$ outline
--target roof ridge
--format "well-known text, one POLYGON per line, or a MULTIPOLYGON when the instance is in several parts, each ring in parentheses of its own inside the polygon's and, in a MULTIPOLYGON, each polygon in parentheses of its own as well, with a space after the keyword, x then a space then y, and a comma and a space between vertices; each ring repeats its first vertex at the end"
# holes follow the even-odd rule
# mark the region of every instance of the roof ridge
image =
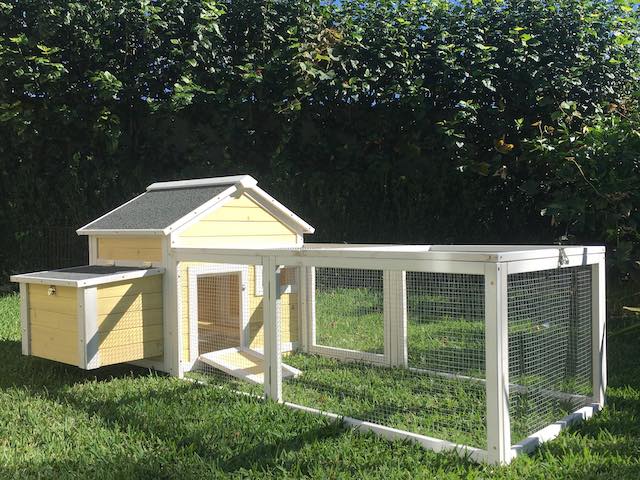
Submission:
POLYGON ((147 187, 146 191, 170 190, 174 189, 193 188, 209 186, 234 185, 240 184, 244 188, 251 188, 257 185, 257 181, 249 175, 237 175, 233 176, 214 177, 176 181, 158 182, 152 184, 147 187))

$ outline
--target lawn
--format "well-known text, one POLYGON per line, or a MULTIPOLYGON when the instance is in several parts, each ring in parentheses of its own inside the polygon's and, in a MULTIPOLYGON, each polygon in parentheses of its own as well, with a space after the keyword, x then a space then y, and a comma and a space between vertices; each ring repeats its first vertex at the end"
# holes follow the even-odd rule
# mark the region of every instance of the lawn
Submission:
POLYGON ((248 478, 464 478, 537 479, 640 478, 640 343, 637 337, 628 336, 617 338, 609 344, 610 386, 608 407, 598 416, 541 448, 534 455, 521 457, 508 467, 498 468, 470 463, 451 454, 435 454, 408 443, 389 442, 370 435, 362 435, 318 417, 291 410, 283 406, 233 394, 225 390, 178 380, 125 366, 89 372, 43 360, 22 357, 20 353, 19 313, 17 296, 0 297, 0 478, 15 478, 248 478))

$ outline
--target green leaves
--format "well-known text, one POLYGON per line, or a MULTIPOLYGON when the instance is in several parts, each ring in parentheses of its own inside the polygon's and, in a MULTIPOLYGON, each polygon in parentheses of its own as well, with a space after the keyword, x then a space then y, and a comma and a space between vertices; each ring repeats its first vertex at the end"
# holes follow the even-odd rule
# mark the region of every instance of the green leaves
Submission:
POLYGON ((116 98, 123 86, 122 82, 116 78, 113 74, 106 70, 96 72, 89 77, 97 89, 100 95, 104 98, 116 98))
POLYGON ((67 168, 79 184, 54 187, 67 195, 58 217, 43 222, 79 223, 107 209, 155 178, 223 174, 241 169, 261 175, 290 203, 317 222, 325 240, 434 241, 549 241, 566 233, 584 241, 631 242, 638 223, 633 164, 639 129, 627 120, 637 118, 634 96, 640 77, 638 12, 622 2, 539 2, 462 0, 458 1, 226 2, 207 0, 52 2, 0 2, 4 34, 0 43, 0 136, 0 178, 9 198, 0 207, 0 225, 10 230, 48 208, 21 198, 17 185, 33 178, 53 178, 67 168), (551 205, 549 216, 540 218, 539 211, 551 205))

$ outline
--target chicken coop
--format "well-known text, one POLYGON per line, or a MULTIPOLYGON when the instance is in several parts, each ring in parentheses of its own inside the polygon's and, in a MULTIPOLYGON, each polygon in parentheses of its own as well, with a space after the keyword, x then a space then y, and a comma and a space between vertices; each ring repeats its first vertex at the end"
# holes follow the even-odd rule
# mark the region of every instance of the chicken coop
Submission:
POLYGON ((262 190, 251 177, 241 176, 150 184, 147 191, 77 231, 89 237, 89 266, 13 276, 21 284, 23 352, 88 369, 127 361, 248 395, 271 399, 289 407, 339 420, 353 427, 389 438, 410 440, 435 451, 454 450, 477 461, 502 464, 552 438, 571 423, 590 417, 605 404, 606 376, 604 247, 594 246, 450 245, 358 245, 305 243, 303 238, 315 229, 262 190))

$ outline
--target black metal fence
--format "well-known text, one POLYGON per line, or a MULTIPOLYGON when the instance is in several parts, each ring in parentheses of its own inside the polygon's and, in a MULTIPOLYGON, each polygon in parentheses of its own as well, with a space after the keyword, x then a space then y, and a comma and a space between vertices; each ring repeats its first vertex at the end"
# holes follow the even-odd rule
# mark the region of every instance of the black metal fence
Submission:
POLYGON ((41 228, 25 231, 17 232, 4 238, 4 246, 0 260, 0 271, 3 275, 0 279, 0 285, 7 285, 9 281, 9 275, 20 273, 51 269, 63 268, 73 266, 87 264, 88 260, 88 242, 86 236, 78 236, 75 231, 77 227, 65 226, 47 226, 41 228))

